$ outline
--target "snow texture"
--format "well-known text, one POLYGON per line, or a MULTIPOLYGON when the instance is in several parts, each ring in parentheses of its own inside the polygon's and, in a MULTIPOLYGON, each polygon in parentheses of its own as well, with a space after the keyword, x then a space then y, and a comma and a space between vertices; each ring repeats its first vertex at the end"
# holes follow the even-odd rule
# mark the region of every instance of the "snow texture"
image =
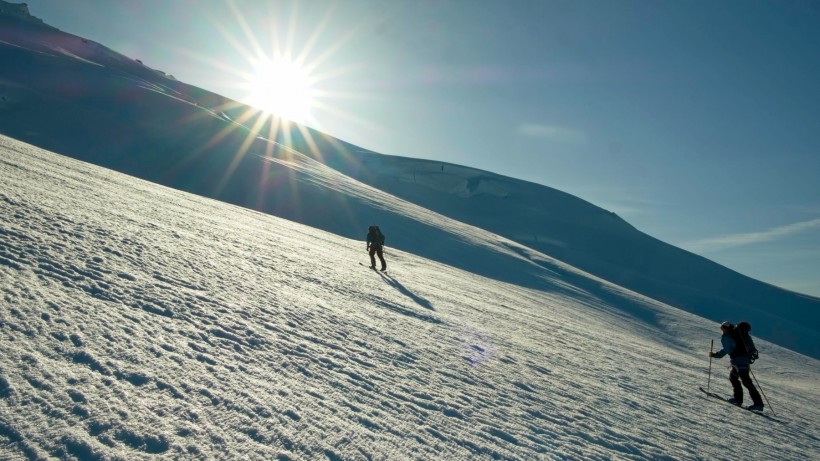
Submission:
POLYGON ((99 44, 46 26, 22 6, 0 1, 0 449, 1 460, 262 459, 296 460, 563 459, 820 459, 820 300, 763 284, 647 236, 613 214, 560 191, 463 166, 377 154, 301 126, 263 119, 248 107, 184 83, 99 44), (768 400, 765 419, 703 395, 699 386, 729 396, 725 359, 710 363, 706 354, 722 320, 750 320, 761 357, 753 369, 768 400), (364 237, 368 224, 379 224, 387 236, 387 274, 369 270, 364 237))
POLYGON ((377 224, 389 232, 390 246, 483 276, 538 290, 560 289, 548 274, 563 273, 560 282, 584 283, 584 277, 571 282, 579 270, 714 321, 751 321, 755 335, 814 358, 820 358, 820 300, 767 285, 641 233, 615 214, 555 189, 463 166, 377 154, 308 128, 265 117, 250 107, 184 83, 99 44, 14 15, 0 14, 0 133, 58 153, 171 187, 278 216, 349 238, 360 239, 369 224, 377 224))
MULTIPOLYGON (((289 221, 174 190, 57 155, 0 136, 0 345, 0 459, 278 459, 283 460, 510 459, 819 459, 819 362, 758 339, 764 353, 754 370, 778 418, 762 419, 705 396, 697 387, 707 385, 707 343, 718 335, 717 324, 594 279, 598 292, 570 286, 556 291, 535 290, 489 279, 388 247, 389 273, 383 274, 358 265, 367 259, 364 244, 289 221)), ((724 361, 712 365, 711 390, 729 394, 724 361)))

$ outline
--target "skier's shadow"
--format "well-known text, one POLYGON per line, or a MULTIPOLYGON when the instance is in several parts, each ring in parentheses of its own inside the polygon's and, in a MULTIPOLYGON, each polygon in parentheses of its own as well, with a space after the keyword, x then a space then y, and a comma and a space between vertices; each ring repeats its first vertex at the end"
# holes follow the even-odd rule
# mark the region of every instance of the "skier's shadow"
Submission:
POLYGON ((426 299, 422 297, 415 294, 409 290, 391 276, 380 271, 379 274, 387 283, 395 288, 400 292, 410 298, 419 305, 424 308, 430 310, 435 311, 435 309, 430 302, 426 299))

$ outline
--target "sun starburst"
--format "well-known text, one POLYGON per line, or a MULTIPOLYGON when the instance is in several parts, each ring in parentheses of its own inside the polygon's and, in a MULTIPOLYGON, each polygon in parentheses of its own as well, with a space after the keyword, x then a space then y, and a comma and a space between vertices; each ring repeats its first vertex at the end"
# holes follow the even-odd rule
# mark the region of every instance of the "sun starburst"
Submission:
POLYGON ((305 68, 283 57, 277 56, 272 58, 265 57, 253 60, 252 64, 253 70, 248 74, 247 79, 242 85, 247 94, 243 101, 249 105, 257 108, 267 113, 299 123, 305 123, 310 117, 314 102, 314 91, 312 87, 313 79, 305 68))
MULTIPOLYGON (((245 158, 250 155, 265 159, 260 174, 260 194, 278 170, 272 164, 284 159, 279 169, 293 161, 307 161, 308 157, 324 163, 329 151, 335 156, 352 156, 341 142, 309 128, 323 129, 316 117, 316 112, 329 113, 336 119, 349 119, 357 123, 365 123, 327 101, 334 98, 357 98, 365 96, 330 90, 322 85, 330 85, 356 67, 331 65, 337 54, 361 31, 351 27, 346 33, 328 40, 323 35, 333 18, 334 8, 327 8, 322 19, 302 22, 310 25, 305 29, 300 29, 296 8, 286 14, 281 10, 271 11, 267 16, 250 16, 250 10, 242 11, 233 1, 228 4, 232 15, 211 16, 211 24, 219 39, 233 49, 234 54, 228 59, 207 55, 193 55, 182 50, 178 51, 212 66, 223 88, 239 89, 240 96, 224 104, 201 106, 228 123, 210 139, 208 145, 215 145, 239 132, 244 133, 244 140, 238 143, 232 159, 217 186, 219 190, 228 185, 245 158)), ((278 182, 276 188, 288 187, 278 182)))

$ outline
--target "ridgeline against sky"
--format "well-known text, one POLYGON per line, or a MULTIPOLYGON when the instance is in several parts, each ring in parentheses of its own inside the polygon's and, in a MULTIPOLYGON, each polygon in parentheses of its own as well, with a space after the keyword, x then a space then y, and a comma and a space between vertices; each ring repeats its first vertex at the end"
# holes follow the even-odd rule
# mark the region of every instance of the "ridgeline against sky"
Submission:
POLYGON ((815 125, 820 116, 820 54, 820 9, 815 2, 731 1, 648 2, 640 0, 566 2, 562 0, 507 2, 379 0, 248 0, 238 1, 144 0, 139 2, 83 0, 30 0, 29 9, 51 25, 102 44, 195 86, 281 115, 376 152, 460 164, 554 187, 614 212, 648 234, 757 279, 797 292, 820 297, 820 132, 815 125))
POLYGON ((642 233, 616 215, 573 196, 548 187, 449 163, 381 155, 185 83, 92 41, 67 34, 21 15, 0 15, 0 62, 9 64, 0 67, 0 133, 56 152, 170 187, 276 215, 351 238, 359 238, 368 224, 377 223, 391 232, 389 246, 499 280, 547 291, 565 288, 542 277, 545 269, 596 292, 601 289, 590 279, 577 276, 576 268, 663 302, 716 321, 745 319, 753 323, 756 335, 813 357, 820 357, 820 300, 759 282, 642 233))
MULTIPOLYGON (((618 215, 555 189, 451 162, 387 156, 260 112, 209 91, 189 85, 93 41, 66 34, 29 16, 26 7, 0 4, 0 459, 130 460, 134 459, 423 460, 440 459, 753 459, 769 461, 820 459, 820 371, 817 348, 818 300, 758 282, 641 233, 618 215), (702 394, 699 385, 727 396, 726 360, 707 359, 710 343, 721 334, 717 320, 750 320, 761 357, 754 365, 756 382, 766 396, 764 413, 754 414, 702 394), (387 236, 387 273, 367 269, 364 234, 368 224, 380 224, 387 236)), ((168 4, 168 10, 198 2, 145 1, 128 6, 168 4)), ((82 15, 81 0, 69 3, 82 15)))
MULTIPOLYGON (((769 400, 763 417, 701 394, 697 386, 709 386, 707 343, 719 334, 717 324, 559 265, 539 273, 555 290, 533 290, 483 277, 388 247, 389 271, 368 270, 362 238, 351 240, 304 225, 150 183, 0 136, 0 345, 0 459, 130 460, 135 459, 347 460, 554 459, 720 459, 728 457, 772 461, 816 459, 820 453, 818 361, 755 338, 762 353, 754 368, 769 400)), ((442 217, 440 221, 473 239, 475 250, 462 256, 491 263, 492 247, 523 250, 502 238, 442 217)), ((725 396, 730 390, 722 364, 715 360, 710 389, 725 396)), ((411 203, 391 199, 389 204, 411 215, 421 212, 411 203)), ((438 239, 443 233, 418 227, 419 237, 438 239)), ((520 274, 522 266, 505 261, 510 272, 520 274)))

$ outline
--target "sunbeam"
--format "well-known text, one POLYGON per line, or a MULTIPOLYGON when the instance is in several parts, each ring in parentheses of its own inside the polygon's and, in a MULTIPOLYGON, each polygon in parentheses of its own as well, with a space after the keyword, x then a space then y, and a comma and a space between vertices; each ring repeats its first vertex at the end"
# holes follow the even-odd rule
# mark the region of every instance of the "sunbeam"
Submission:
MULTIPOLYGON (((335 10, 327 7, 320 20, 312 23, 308 30, 300 29, 298 5, 286 12, 272 4, 266 19, 251 17, 237 3, 227 2, 231 12, 228 17, 211 15, 208 20, 221 41, 231 47, 238 59, 231 64, 185 50, 176 50, 181 54, 208 64, 216 70, 223 83, 238 89, 237 104, 202 106, 213 115, 228 122, 208 140, 199 152, 191 152, 188 157, 195 157, 232 136, 240 135, 232 157, 222 173, 216 189, 221 191, 230 184, 244 158, 253 155, 270 160, 288 160, 291 150, 323 163, 335 158, 349 159, 353 155, 344 143, 315 131, 307 126, 322 127, 315 116, 317 112, 352 121, 360 125, 369 124, 335 105, 332 100, 374 98, 373 94, 357 94, 332 88, 333 83, 351 73, 363 71, 361 63, 330 64, 362 31, 361 26, 355 26, 333 35, 333 41, 326 40, 335 10), (257 137, 270 141, 259 144, 257 137)), ((273 178, 281 176, 266 161, 257 180, 281 191, 289 185, 273 178)), ((300 207, 294 189, 291 207, 300 207)), ((263 193, 257 197, 258 204, 266 201, 263 193)), ((292 163, 285 161, 280 167, 293 168, 292 163)), ((266 193, 275 193, 274 189, 265 186, 266 193)))
POLYGON ((271 59, 267 58, 256 59, 252 64, 253 70, 247 76, 241 86, 246 93, 243 102, 269 113, 300 123, 304 123, 310 118, 311 110, 314 105, 314 93, 312 87, 313 80, 304 68, 283 56, 276 56, 271 59))

